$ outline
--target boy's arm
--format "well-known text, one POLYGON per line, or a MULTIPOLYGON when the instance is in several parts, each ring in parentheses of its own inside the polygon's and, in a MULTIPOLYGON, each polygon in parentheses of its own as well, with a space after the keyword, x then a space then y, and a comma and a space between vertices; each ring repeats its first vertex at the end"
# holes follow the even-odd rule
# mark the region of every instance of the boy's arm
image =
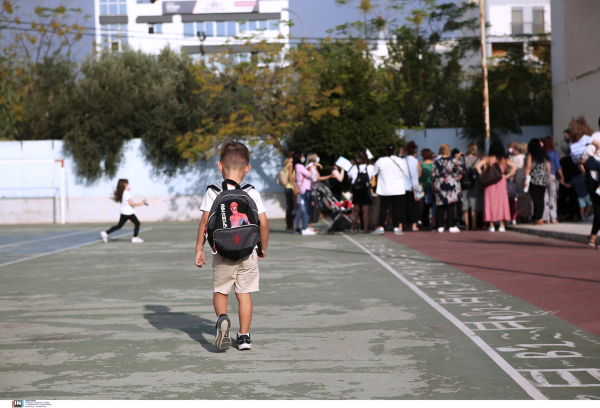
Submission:
POLYGON ((204 256, 203 248, 205 244, 205 237, 204 233, 208 220, 209 215, 209 211, 204 211, 199 225, 197 240, 196 246, 196 250, 195 263, 197 267, 202 268, 206 263, 205 254, 204 256))
POLYGON ((269 231, 269 226, 267 218, 265 213, 261 213, 259 216, 260 228, 259 226, 260 244, 260 250, 257 258, 261 260, 265 258, 268 245, 269 231))

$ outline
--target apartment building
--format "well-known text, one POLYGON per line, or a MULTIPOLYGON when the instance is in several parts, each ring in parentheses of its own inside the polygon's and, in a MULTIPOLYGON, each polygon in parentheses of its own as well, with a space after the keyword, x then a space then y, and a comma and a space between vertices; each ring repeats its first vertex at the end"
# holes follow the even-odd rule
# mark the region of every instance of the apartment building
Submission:
POLYGON ((127 47, 149 53, 157 53, 167 45, 176 50, 183 50, 189 54, 201 58, 201 43, 206 54, 233 49, 240 60, 248 57, 247 48, 242 44, 246 41, 233 38, 253 36, 256 40, 262 39, 288 44, 289 28, 285 22, 289 20, 288 0, 203 0, 181 1, 153 0, 94 0, 95 6, 96 43, 107 49, 119 51, 127 47))

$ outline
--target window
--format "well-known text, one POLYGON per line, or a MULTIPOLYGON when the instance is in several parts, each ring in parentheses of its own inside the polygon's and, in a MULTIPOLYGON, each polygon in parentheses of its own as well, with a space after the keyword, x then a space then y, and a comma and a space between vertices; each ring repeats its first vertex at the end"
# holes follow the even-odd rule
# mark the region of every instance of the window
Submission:
POLYGON ((229 21, 228 23, 227 21, 227 35, 230 36, 236 36, 237 34, 237 22, 233 21, 229 21))
POLYGON ((248 30, 248 22, 246 21, 242 21, 244 22, 239 22, 239 32, 244 32, 248 30))
POLYGON ((126 4, 126 0, 100 0, 100 15, 126 15, 127 13, 126 4))
POLYGON ((268 20, 269 30, 279 30, 279 21, 277 20, 268 20))
POLYGON ((267 29, 267 20, 259 20, 258 23, 258 29, 267 29))
POLYGON ((524 34, 523 21, 523 10, 521 9, 513 9, 512 12, 512 28, 511 33, 514 35, 524 34))
POLYGON ((126 24, 101 24, 101 34, 102 48, 107 49, 114 51, 122 51, 126 47, 128 43, 127 38, 127 33, 126 24))
POLYGON ((195 23, 191 22, 193 23, 184 23, 184 37, 193 37, 195 34, 195 23))
POLYGON ((505 57, 509 52, 514 53, 523 53, 523 43, 513 42, 511 43, 492 43, 492 57, 499 58, 505 57))
POLYGON ((162 23, 156 23, 155 26, 155 33, 157 34, 161 34, 163 33, 162 28, 162 23))
POLYGON ((543 33, 545 32, 544 11, 543 9, 535 9, 534 8, 532 18, 533 16, 532 33, 534 34, 543 33))
POLYGON ((248 22, 249 24, 249 30, 252 31, 256 30, 257 28, 257 21, 253 20, 248 22))
POLYGON ((214 22, 205 22, 205 31, 207 36, 215 36, 214 22))
POLYGON ((216 24, 216 35, 219 36, 226 36, 226 29, 225 22, 221 21, 217 21, 216 24))

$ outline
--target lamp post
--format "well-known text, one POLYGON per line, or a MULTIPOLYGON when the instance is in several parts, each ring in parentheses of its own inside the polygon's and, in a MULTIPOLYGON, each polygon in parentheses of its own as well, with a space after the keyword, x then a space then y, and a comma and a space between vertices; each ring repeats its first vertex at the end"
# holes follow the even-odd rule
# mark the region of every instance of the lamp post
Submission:
POLYGON ((482 63, 483 96, 484 126, 485 124, 485 154, 488 154, 490 142, 490 122, 489 103, 488 80, 488 75, 486 53, 486 27, 484 3, 485 0, 479 0, 480 22, 481 57, 482 63))
POLYGON ((290 12, 296 16, 299 20, 303 30, 304 38, 306 38, 306 32, 305 27, 301 18, 297 13, 292 10, 288 8, 285 8, 281 9, 290 12))
POLYGON ((205 54, 204 42, 206 38, 206 32, 202 31, 203 32, 198 31, 197 33, 197 37, 199 38, 201 44, 200 45, 200 52, 203 57, 205 54))

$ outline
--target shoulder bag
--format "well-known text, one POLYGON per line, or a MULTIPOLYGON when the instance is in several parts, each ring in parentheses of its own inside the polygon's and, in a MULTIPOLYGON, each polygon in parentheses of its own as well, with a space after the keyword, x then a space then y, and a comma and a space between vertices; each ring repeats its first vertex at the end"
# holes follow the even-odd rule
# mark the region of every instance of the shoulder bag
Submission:
POLYGON ((481 175, 480 179, 480 183, 483 187, 487 187, 495 184, 499 182, 502 178, 502 172, 500 167, 497 162, 492 165, 488 165, 485 171, 481 175))

